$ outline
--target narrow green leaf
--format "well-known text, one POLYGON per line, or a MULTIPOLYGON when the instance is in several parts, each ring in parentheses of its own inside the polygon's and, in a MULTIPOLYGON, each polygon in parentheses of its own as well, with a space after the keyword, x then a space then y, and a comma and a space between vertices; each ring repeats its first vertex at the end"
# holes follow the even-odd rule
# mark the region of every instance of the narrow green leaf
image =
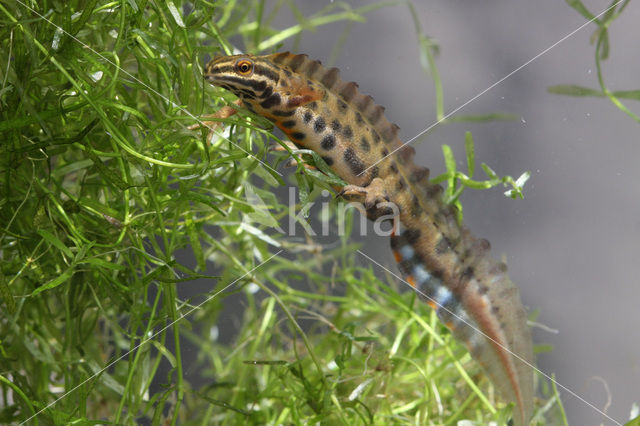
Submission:
POLYGON ((568 5, 573 8, 581 14, 586 20, 590 21, 595 20, 595 18, 584 5, 580 0, 565 0, 568 5))
POLYGON ((182 19, 182 17, 179 11, 175 5, 173 1, 167 1, 167 6, 174 20, 178 26, 182 28, 186 28, 186 27, 182 19))
POLYGON ((103 259, 94 257, 84 259, 82 262, 78 262, 78 264, 88 264, 94 266, 98 268, 103 268, 122 271, 127 269, 127 267, 123 265, 107 261, 103 259))
POLYGON ((640 100, 640 90, 630 90, 626 91, 616 91, 612 92, 613 96, 619 98, 629 99, 640 100))
POLYGON ((37 232, 41 237, 54 246, 64 253, 68 258, 73 258, 73 254, 71 250, 60 240, 54 235, 45 229, 39 229, 37 232))
POLYGON ((449 122, 480 122, 503 121, 515 121, 519 119, 519 116, 515 114, 505 113, 488 113, 490 114, 474 115, 457 115, 446 119, 449 122))
POLYGON ((247 232, 253 235, 267 243, 275 247, 281 247, 281 244, 265 233, 261 230, 245 222, 242 222, 239 227, 239 229, 247 232))
POLYGON ((194 223, 191 218, 187 218, 185 223, 187 232, 189 239, 192 251, 195 257, 198 266, 201 271, 206 271, 206 264, 200 239, 198 232, 194 223))
POLYGON ((446 168, 448 172, 452 175, 454 175, 456 171, 456 165, 455 158, 451 149, 449 145, 443 144, 442 147, 443 154, 446 168))
POLYGON ((569 96, 574 96, 579 97, 590 96, 601 97, 605 96, 602 92, 598 90, 580 86, 574 85, 555 85, 557 86, 552 86, 547 89, 549 93, 562 95, 569 96))
POLYGON ((485 163, 481 163, 481 166, 484 171, 490 179, 494 180, 495 179, 499 180, 499 178, 497 174, 487 165, 485 163))
POLYGON ((467 159, 467 163, 469 178, 473 176, 475 168, 475 151, 473 139, 471 132, 467 131, 465 134, 465 150, 467 159))
POLYGON ((445 199, 451 201, 454 193, 456 189, 456 165, 455 158, 451 149, 448 145, 444 144, 443 143, 442 148, 443 153, 446 169, 447 167, 448 179, 448 184, 445 190, 445 199))
POLYGON ((95 244, 95 243, 96 242, 92 241, 91 242, 84 244, 80 247, 78 252, 74 259, 74 263, 78 263, 83 260, 87 253, 95 244))
POLYGON ((60 275, 34 290, 31 294, 32 297, 37 295, 42 292, 56 287, 65 282, 72 277, 75 270, 75 266, 71 266, 60 275))

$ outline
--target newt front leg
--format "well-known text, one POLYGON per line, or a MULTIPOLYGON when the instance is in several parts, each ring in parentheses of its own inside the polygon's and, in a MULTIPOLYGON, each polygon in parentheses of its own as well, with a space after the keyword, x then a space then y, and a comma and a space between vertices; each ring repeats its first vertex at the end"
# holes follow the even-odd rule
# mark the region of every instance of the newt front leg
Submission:
MULTIPOLYGON (((208 119, 202 122, 199 118, 199 122, 195 124, 187 127, 190 130, 195 130, 206 126, 209 130, 207 137, 207 142, 210 144, 217 128, 223 124, 218 120, 228 118, 232 116, 237 113, 237 108, 230 106, 224 106, 219 110, 212 114, 205 115, 200 118, 208 119), (207 120, 209 119, 215 119, 213 120, 207 120)), ((237 106, 242 106, 242 100, 238 99, 232 103, 237 106)))

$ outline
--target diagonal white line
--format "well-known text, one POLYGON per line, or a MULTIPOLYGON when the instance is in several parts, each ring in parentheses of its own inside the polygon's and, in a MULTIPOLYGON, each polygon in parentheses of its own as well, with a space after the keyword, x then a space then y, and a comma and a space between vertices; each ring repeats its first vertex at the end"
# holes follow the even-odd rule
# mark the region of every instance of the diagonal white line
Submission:
POLYGON ((501 78, 465 102, 454 109, 407 141, 403 143, 388 154, 361 172, 358 176, 362 175, 372 168, 388 158, 405 146, 411 143, 442 122, 456 113, 460 110, 509 78, 554 48, 568 39, 594 21, 625 0, 619 0, 604 10, 557 41, 536 55, 501 78))
POLYGON ((44 407, 21 423, 20 426, 25 424, 32 419, 61 400, 98 375, 102 373, 131 353, 154 338, 165 330, 192 313, 230 287, 280 254, 284 250, 279 250, 279 251, 230 283, 220 290, 209 296, 202 302, 194 306, 189 310, 167 325, 147 338, 143 340, 138 344, 108 364, 100 370, 77 385, 44 407))
POLYGON ((213 128, 205 124, 201 119, 197 117, 185 108, 177 104, 130 73, 79 39, 51 21, 37 11, 20 0, 14 0, 18 3, 57 29, 65 34, 79 44, 101 58, 105 61, 121 71, 133 80, 140 84, 172 106, 182 111, 199 123, 202 127, 206 127, 220 138, 229 142, 244 152, 249 156, 253 158, 267 168, 281 176, 284 176, 282 174, 258 158, 252 153, 248 151, 218 132, 213 128))
POLYGON ((408 282, 360 250, 356 250, 360 254, 393 276, 424 297, 430 300, 440 308, 446 311, 481 335, 495 344, 516 358, 520 361, 560 387, 579 400, 619 426, 623 425, 615 420, 591 403, 580 396, 575 392, 560 383, 552 377, 542 371, 535 366, 494 339, 489 336, 477 327, 443 306, 435 300, 414 287, 408 282))

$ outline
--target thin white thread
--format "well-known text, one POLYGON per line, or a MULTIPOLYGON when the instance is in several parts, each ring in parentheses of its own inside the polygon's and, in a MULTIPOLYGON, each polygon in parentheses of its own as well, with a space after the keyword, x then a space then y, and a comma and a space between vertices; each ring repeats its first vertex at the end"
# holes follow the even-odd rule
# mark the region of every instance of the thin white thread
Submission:
POLYGON ((135 346, 108 364, 100 370, 83 381, 41 409, 21 423, 19 425, 23 425, 70 394, 89 381, 106 370, 143 345, 150 341, 159 334, 176 323, 192 313, 203 305, 216 297, 221 293, 236 283, 280 254, 284 250, 280 250, 235 280, 230 283, 220 290, 206 298, 204 301, 196 305, 176 319, 135 346))
POLYGON ((357 250, 360 254, 411 288, 416 292, 433 302, 436 305, 461 321, 478 333, 498 346, 526 365, 534 370, 566 391, 573 396, 577 398, 588 406, 592 408, 608 419, 621 426, 621 424, 599 409, 594 405, 583 398, 542 371, 532 364, 497 341, 469 322, 449 310, 432 298, 423 293, 419 289, 415 288, 408 282, 360 250, 357 250))
POLYGON ((615 3, 591 19, 557 41, 515 69, 504 76, 476 95, 445 115, 440 119, 423 130, 416 135, 405 142, 361 172, 358 176, 362 175, 375 166, 394 154, 405 146, 409 144, 454 114, 504 81, 560 44, 575 34, 607 12, 625 0, 620 0, 615 3))
POLYGON ((15 0, 20 4, 57 29, 65 34, 85 48, 89 50, 113 66, 119 69, 121 72, 140 84, 175 108, 181 110, 200 124, 208 129, 222 139, 229 142, 256 160, 270 170, 281 176, 284 176, 282 174, 258 158, 252 153, 248 151, 218 132, 212 127, 205 124, 205 122, 201 120, 185 108, 172 101, 167 97, 146 84, 135 76, 116 64, 108 58, 98 52, 94 49, 60 27, 35 10, 24 3, 20 0, 15 0))

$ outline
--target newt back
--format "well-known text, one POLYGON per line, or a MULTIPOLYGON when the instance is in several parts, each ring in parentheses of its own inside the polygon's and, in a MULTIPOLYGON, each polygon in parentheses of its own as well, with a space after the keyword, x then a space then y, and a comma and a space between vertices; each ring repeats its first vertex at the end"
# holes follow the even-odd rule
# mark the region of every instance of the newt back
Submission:
POLYGON ((209 82, 232 91, 248 109, 271 120, 298 146, 316 151, 333 170, 348 184, 342 191, 348 198, 363 202, 370 220, 389 214, 391 205, 396 206, 402 228, 392 235, 391 245, 402 274, 428 304, 435 309, 440 319, 458 339, 465 343, 473 357, 481 364, 503 398, 516 402, 517 414, 514 418, 516 425, 528 424, 533 404, 532 343, 525 312, 517 288, 508 277, 505 264, 490 257, 488 241, 476 238, 457 222, 455 211, 442 201, 442 187, 429 182, 429 169, 413 164, 414 149, 403 145, 397 136, 398 127, 385 119, 383 107, 375 104, 371 97, 361 94, 356 83, 342 81, 336 68, 328 69, 305 55, 297 55, 286 52, 263 56, 239 55, 214 58, 207 64, 205 76, 209 82))

